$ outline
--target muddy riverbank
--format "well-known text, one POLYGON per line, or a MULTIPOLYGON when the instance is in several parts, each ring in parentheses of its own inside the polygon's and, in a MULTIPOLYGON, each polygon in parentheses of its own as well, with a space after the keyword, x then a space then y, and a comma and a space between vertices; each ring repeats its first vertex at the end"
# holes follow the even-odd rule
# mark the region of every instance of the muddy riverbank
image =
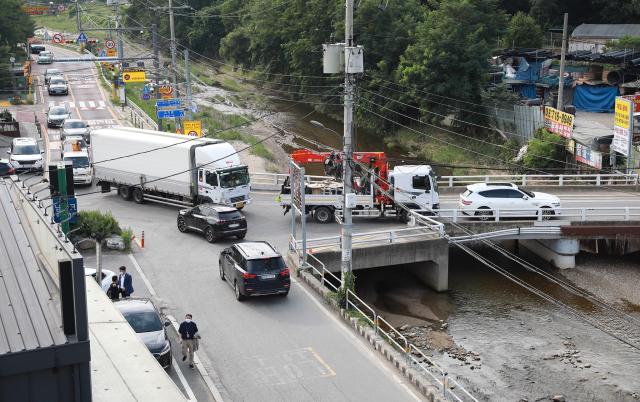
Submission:
MULTIPOLYGON (((422 349, 481 400, 492 401, 550 400, 554 395, 564 395, 567 401, 635 401, 640 399, 640 352, 577 318, 574 314, 543 300, 480 264, 460 251, 452 250, 449 270, 450 292, 436 293, 423 286, 411 273, 398 266, 357 272, 357 292, 367 301, 422 349)), ((640 325, 640 293, 636 290, 640 280, 640 254, 623 257, 580 255, 580 267, 574 270, 561 272, 545 267, 548 271, 613 304, 621 309, 640 325)), ((536 275, 500 261, 512 273, 532 283, 583 313, 603 314, 594 310, 592 305, 555 287, 536 275)))

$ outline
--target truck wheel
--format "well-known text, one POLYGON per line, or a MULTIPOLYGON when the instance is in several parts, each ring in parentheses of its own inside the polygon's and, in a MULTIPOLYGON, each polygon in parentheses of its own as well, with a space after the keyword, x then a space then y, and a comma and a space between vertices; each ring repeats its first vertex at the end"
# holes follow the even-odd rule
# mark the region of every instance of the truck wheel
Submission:
POLYGON ((130 187, 126 186, 122 186, 118 188, 118 193, 122 199, 126 200, 127 201, 131 200, 131 191, 130 187))
POLYGON ((400 222, 404 223, 408 223, 410 219, 409 218, 409 213, 408 211, 404 209, 400 209, 397 213, 398 218, 400 222))
POLYGON ((333 212, 330 208, 322 206, 323 207, 319 207, 314 210, 314 217, 317 222, 323 224, 329 223, 334 219, 333 212))
POLYGON ((140 204, 144 203, 144 196, 141 188, 135 187, 133 190, 133 199, 136 203, 140 204))

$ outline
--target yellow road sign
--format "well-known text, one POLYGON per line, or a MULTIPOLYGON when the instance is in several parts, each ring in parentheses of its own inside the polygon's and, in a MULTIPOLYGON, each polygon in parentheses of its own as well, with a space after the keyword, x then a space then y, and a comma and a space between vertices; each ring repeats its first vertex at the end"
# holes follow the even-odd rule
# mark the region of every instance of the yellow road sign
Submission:
POLYGON ((115 48, 107 48, 106 51, 107 56, 110 57, 114 57, 118 54, 117 53, 115 48))
POLYGON ((128 82, 144 82, 146 79, 145 72, 143 71, 139 71, 135 72, 122 72, 123 82, 127 83, 128 82))
POLYGON ((197 137, 201 137, 202 135, 202 126, 201 121, 185 121, 183 122, 184 134, 191 136, 197 137))

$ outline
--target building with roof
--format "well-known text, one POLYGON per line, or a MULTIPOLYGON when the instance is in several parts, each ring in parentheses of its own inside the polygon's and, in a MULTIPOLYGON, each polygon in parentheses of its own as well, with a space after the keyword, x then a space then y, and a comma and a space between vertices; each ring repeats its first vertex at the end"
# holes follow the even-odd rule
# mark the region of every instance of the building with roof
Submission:
MULTIPOLYGON (((15 195, 17 184, 7 181, 0 181, 0 401, 45 401, 50 402, 91 401, 90 354, 84 273, 82 257, 77 253, 70 253, 64 245, 56 244, 55 253, 57 272, 49 268, 37 256, 39 250, 31 234, 30 220, 26 216, 34 214, 36 206, 15 195)), ((41 220, 37 223, 43 231, 50 230, 48 223, 41 220)), ((52 241, 58 237, 52 231, 49 235, 52 241)))
POLYGON ((620 39, 625 36, 640 37, 640 24, 582 24, 576 27, 570 36, 568 48, 569 52, 584 51, 590 51, 593 53, 601 53, 605 50, 605 45, 608 41, 620 39))

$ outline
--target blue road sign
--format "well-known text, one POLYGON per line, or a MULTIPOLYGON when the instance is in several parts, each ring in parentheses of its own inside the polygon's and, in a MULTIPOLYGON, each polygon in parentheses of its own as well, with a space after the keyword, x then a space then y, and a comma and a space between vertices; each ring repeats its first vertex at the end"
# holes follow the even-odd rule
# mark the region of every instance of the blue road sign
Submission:
MULTIPOLYGON (((68 212, 71 217, 69 221, 71 223, 75 223, 77 220, 77 199, 74 197, 67 198, 68 208, 68 212)), ((52 199, 53 203, 54 222, 59 223, 61 222, 60 216, 61 214, 61 208, 60 197, 55 197, 52 199)))
POLYGON ((142 98, 142 99, 146 101, 150 99, 150 94, 148 93, 143 93, 142 98))
POLYGON ((89 40, 88 39, 86 35, 84 32, 80 32, 80 33, 77 39, 77 42, 85 43, 89 40))
POLYGON ((168 99, 164 100, 160 100, 156 101, 156 107, 161 108, 176 107, 180 107, 181 105, 181 100, 179 99, 168 99))
POLYGON ((104 49, 103 49, 99 52, 98 57, 106 57, 106 53, 104 49))
POLYGON ((184 117, 184 110, 179 109, 176 109, 172 110, 158 110, 157 113, 157 118, 161 119, 172 118, 180 118, 184 117))

